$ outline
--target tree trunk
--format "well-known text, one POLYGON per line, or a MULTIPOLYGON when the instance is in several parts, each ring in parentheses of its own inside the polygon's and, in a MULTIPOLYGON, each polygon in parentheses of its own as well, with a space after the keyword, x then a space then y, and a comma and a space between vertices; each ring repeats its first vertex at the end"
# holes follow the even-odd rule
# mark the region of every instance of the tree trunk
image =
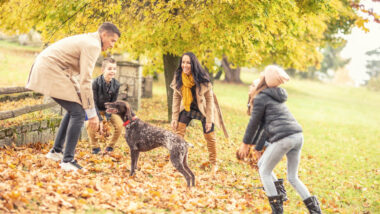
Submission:
POLYGON ((235 69, 231 68, 231 63, 229 63, 226 56, 224 56, 222 62, 222 66, 225 72, 225 77, 224 81, 226 82, 233 83, 242 83, 241 79, 240 78, 240 67, 236 67, 235 69))
POLYGON ((220 80, 221 75, 223 74, 223 70, 221 68, 216 74, 214 77, 214 80, 220 80))
POLYGON ((167 95, 168 115, 168 121, 170 122, 172 118, 171 119, 172 113, 172 107, 173 93, 173 89, 170 88, 170 85, 174 77, 175 72, 178 66, 179 60, 180 60, 180 56, 176 56, 171 54, 164 54, 163 57, 164 66, 165 82, 167 95))

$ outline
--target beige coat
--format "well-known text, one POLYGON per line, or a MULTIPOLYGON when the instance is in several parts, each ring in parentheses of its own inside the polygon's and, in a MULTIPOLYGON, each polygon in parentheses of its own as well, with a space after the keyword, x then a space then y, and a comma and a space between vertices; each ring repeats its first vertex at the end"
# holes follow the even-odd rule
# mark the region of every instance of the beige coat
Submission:
POLYGON ((94 109, 94 104, 92 88, 92 73, 94 69, 96 61, 101 51, 101 41, 99 33, 95 32, 95 33, 76 35, 62 39, 51 45, 40 53, 37 57, 31 70, 26 88, 39 92, 45 95, 64 100, 78 103, 82 105, 84 109, 94 109))
MULTIPOLYGON (((218 127, 223 129, 225 137, 228 138, 228 134, 224 124, 222 114, 216 97, 212 89, 212 84, 209 82, 206 88, 202 83, 201 86, 201 90, 199 93, 199 89, 200 88, 196 87, 196 97, 199 109, 202 115, 206 117, 206 123, 214 123, 218 127)), ((182 99, 182 92, 176 88, 177 85, 175 75, 170 86, 174 91, 173 93, 172 116, 172 120, 177 120, 178 122, 179 117, 179 113, 184 110, 184 107, 182 99)))

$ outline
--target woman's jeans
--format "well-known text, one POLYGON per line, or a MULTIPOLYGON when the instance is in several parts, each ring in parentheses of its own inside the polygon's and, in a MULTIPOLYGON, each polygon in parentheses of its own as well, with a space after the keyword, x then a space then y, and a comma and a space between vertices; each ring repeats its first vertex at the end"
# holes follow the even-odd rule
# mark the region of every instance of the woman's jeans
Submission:
POLYGON ((278 195, 276 188, 273 182, 277 180, 275 174, 274 176, 273 170, 280 161, 285 154, 287 157, 287 178, 290 183, 296 190, 300 195, 303 200, 310 197, 310 193, 304 184, 299 180, 298 175, 298 168, 300 160, 301 151, 303 143, 303 133, 296 133, 271 144, 267 147, 263 155, 258 162, 260 177, 267 195, 268 196, 274 196, 278 195))
POLYGON ((81 130, 84 123, 85 117, 85 112, 83 108, 80 104, 55 98, 52 98, 67 111, 60 124, 59 130, 55 140, 54 149, 57 152, 61 152, 64 144, 66 140, 66 145, 63 154, 64 155, 63 162, 70 162, 74 160, 75 149, 80 136, 81 130))

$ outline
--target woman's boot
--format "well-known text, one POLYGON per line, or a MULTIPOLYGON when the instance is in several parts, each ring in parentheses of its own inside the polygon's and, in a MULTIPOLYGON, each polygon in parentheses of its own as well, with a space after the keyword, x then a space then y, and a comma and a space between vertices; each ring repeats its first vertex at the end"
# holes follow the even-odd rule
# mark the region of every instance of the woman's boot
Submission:
POLYGON ((322 213, 320 207, 319 203, 316 197, 317 196, 311 196, 307 198, 303 201, 306 206, 308 209, 310 214, 320 214, 322 213))
POLYGON ((209 161, 212 166, 212 171, 215 172, 217 171, 217 166, 216 155, 217 157, 216 150, 216 136, 214 131, 211 132, 206 134, 204 134, 204 136, 207 142, 207 146, 209 154, 209 161))
POLYGON ((272 214, 283 214, 283 200, 282 195, 279 195, 275 196, 268 196, 268 199, 272 210, 272 214))
POLYGON ((283 184, 284 179, 283 181, 283 179, 278 179, 278 180, 274 182, 276 189, 278 194, 283 196, 283 201, 287 201, 288 199, 287 197, 287 193, 283 184))
POLYGON ((180 137, 184 138, 186 131, 186 127, 188 126, 184 123, 180 122, 178 122, 178 125, 176 130, 176 134, 182 136, 180 137))

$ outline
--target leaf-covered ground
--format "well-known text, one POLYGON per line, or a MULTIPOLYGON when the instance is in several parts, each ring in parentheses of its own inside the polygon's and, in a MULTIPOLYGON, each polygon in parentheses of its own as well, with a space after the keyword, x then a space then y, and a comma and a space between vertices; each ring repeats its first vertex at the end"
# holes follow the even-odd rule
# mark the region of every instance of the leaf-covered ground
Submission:
MULTIPOLYGON (((52 145, 38 144, 15 148, 0 149, 0 213, 55 213, 59 212, 92 213, 124 212, 151 213, 169 212, 178 213, 270 213, 270 209, 261 189, 257 171, 246 163, 235 160, 235 152, 241 140, 249 118, 245 115, 248 85, 231 85, 216 81, 214 88, 219 100, 230 136, 230 141, 225 141, 221 132, 217 129, 219 172, 212 178, 208 169, 202 169, 202 163, 206 162, 208 153, 199 123, 195 123, 186 134, 186 139, 196 146, 189 151, 189 165, 196 177, 196 187, 188 190, 184 178, 172 166, 168 159, 168 152, 163 147, 140 155, 139 168, 135 177, 129 177, 130 162, 129 149, 124 140, 120 140, 113 155, 91 155, 87 140, 78 144, 76 158, 88 171, 74 174, 63 172, 57 163, 45 159, 44 155, 52 145)), ((290 95, 287 104, 293 114, 303 127, 305 138, 298 175, 312 193, 318 196, 324 213, 379 213, 380 207, 380 122, 380 95, 362 88, 341 87, 304 80, 292 79, 285 87, 290 95)), ((35 57, 34 53, 17 50, 0 41, 0 86, 24 86, 35 57)), ((141 110, 136 114, 142 119, 155 125, 168 129, 166 109, 166 94, 162 78, 159 83, 153 83, 154 99, 143 99, 141 110)), ((284 205, 285 213, 303 213, 307 212, 298 195, 288 182, 284 182, 290 199, 284 205)), ((0 121, 0 128, 20 124, 26 121, 50 117, 49 113, 42 111, 20 116, 12 120, 0 121)), ((286 161, 284 160, 274 170, 281 179, 286 177, 286 161)), ((248 84, 258 75, 242 71, 241 79, 248 84)))
MULTIPOLYGON (((139 169, 134 177, 129 177, 130 162, 129 149, 124 140, 120 139, 117 150, 111 154, 91 155, 88 142, 84 141, 79 142, 76 153, 76 158, 88 171, 75 173, 65 172, 60 169, 58 162, 47 160, 44 156, 52 145, 42 144, 37 144, 21 147, 14 147, 0 150, 0 210, 7 212, 13 211, 22 213, 27 211, 50 212, 82 210, 93 211, 111 210, 116 211, 135 211, 147 213, 170 211, 178 212, 189 211, 199 212, 208 211, 223 211, 227 212, 238 211, 252 211, 256 212, 269 211, 269 207, 264 199, 264 194, 262 190, 256 188, 260 186, 257 177, 247 176, 252 173, 248 171, 243 174, 238 174, 228 170, 229 161, 236 162, 233 158, 220 166, 220 170, 214 175, 201 164, 207 161, 207 151, 202 134, 190 135, 195 146, 190 152, 189 164, 196 176, 196 188, 186 189, 186 183, 182 175, 176 171, 169 161, 167 149, 161 148, 140 155, 139 169)), ((143 110, 137 114, 149 119, 149 112, 166 110, 160 99, 144 100, 143 105, 143 110)), ((169 124, 165 122, 162 117, 155 120, 147 121, 169 129, 169 124)), ((197 133, 199 129, 191 127, 190 132, 197 133)), ((223 151, 223 147, 218 150, 223 151)))
MULTIPOLYGON (((226 141, 218 130, 218 143, 219 171, 214 175, 202 165, 209 159, 199 122, 188 128, 186 139, 196 146, 189 151, 189 165, 196 176, 196 187, 187 190, 185 179, 174 168, 169 161, 167 149, 161 148, 141 154, 138 166, 139 169, 134 177, 129 177, 130 162, 129 149, 124 140, 120 139, 116 149, 112 154, 92 155, 87 141, 79 142, 76 153, 77 161, 86 168, 87 172, 70 173, 61 170, 58 163, 47 159, 44 156, 53 145, 37 144, 0 150, 0 212, 7 212, 89 212, 129 212, 146 213, 169 212, 177 213, 190 212, 198 213, 205 212, 228 213, 269 213, 270 209, 255 168, 236 160, 234 154, 244 132, 244 127, 248 119, 244 114, 244 108, 240 112, 227 105, 228 100, 220 99, 224 109, 225 119, 231 135, 230 141, 226 141)), ((306 148, 302 156, 299 175, 311 192, 319 196, 323 210, 327 213, 370 213, 378 207, 378 202, 379 180, 379 169, 363 167, 366 174, 361 174, 354 164, 347 166, 345 158, 339 155, 330 160, 305 144, 306 148)), ((160 86, 155 89, 155 98, 143 100, 141 110, 136 114, 142 119, 155 125, 168 129, 165 101, 164 88, 160 86)), ((286 181, 290 200, 285 203, 285 212, 290 213, 303 213, 307 212, 299 197, 286 181)), ((220 94, 225 90, 234 93, 234 89, 239 90, 245 89, 245 86, 224 85, 221 89, 216 84, 216 92, 220 94)), ((285 160, 275 169, 279 177, 285 177, 285 160)), ((359 163, 364 156, 360 154, 352 154, 359 163)), ((374 156, 369 155, 366 159, 370 167, 374 156)), ((326 131, 323 138, 331 138, 330 133, 326 131)), ((345 150, 339 152, 345 155, 345 150)), ((325 150, 321 147, 317 150, 325 150)), ((314 145, 313 139, 310 144, 314 145)))
MULTIPOLYGON (((185 179, 177 172, 168 160, 168 153, 166 149, 160 148, 141 154, 136 175, 129 178, 130 161, 129 149, 124 140, 120 139, 113 154, 109 155, 92 155, 87 141, 79 142, 76 153, 76 159, 86 168, 87 172, 70 173, 62 171, 57 162, 47 160, 44 156, 51 147, 52 143, 0 149, 0 212, 31 213, 63 212, 96 213, 117 212, 158 213, 162 212, 185 213, 270 213, 270 208, 264 193, 256 169, 245 162, 238 162, 235 157, 235 152, 241 141, 248 119, 245 113, 245 104, 247 96, 247 85, 233 85, 216 82, 214 86, 221 105, 230 137, 228 141, 224 139, 221 131, 217 130, 219 170, 213 177, 208 168, 203 169, 203 165, 209 157, 199 121, 189 128, 185 138, 195 146, 189 150, 189 165, 196 177, 196 187, 187 190, 185 179)), ((324 213, 378 213, 380 201, 380 176, 379 161, 380 117, 378 113, 380 97, 363 89, 342 88, 306 81, 293 80, 285 86, 289 93, 288 105, 294 115, 303 127, 305 138, 298 175, 312 193, 318 196, 324 213), (362 99, 364 93, 367 99, 362 99)), ((142 119, 157 126, 170 130, 167 115, 165 88, 162 81, 154 84, 154 97, 150 99, 143 99, 141 110, 136 113, 142 119)), ((287 181, 285 185, 290 198, 284 205, 285 213, 303 213, 307 212, 300 198, 287 181)), ((274 170, 280 178, 286 178, 286 163, 285 158, 274 170)), ((243 72, 243 79, 252 80, 252 76, 245 77, 243 72)), ((40 111, 35 114, 46 115, 40 111)))
MULTIPOLYGON (((25 114, 19 116, 14 118, 10 118, 5 120, 0 120, 0 130, 5 129, 11 127, 16 127, 24 124, 28 122, 31 122, 43 120, 49 118, 55 118, 59 117, 59 115, 51 111, 47 110, 42 110, 44 111, 38 111, 25 114)), ((43 104, 43 98, 33 99, 35 98, 26 98, 20 100, 14 101, 10 101, 0 102, 0 111, 6 111, 13 110, 25 107, 26 106, 31 106, 36 105, 43 104)))
POLYGON ((42 99, 29 98, 25 98, 25 99, 18 101, 10 101, 0 102, 0 111, 6 111, 15 109, 20 108, 27 106, 38 105, 43 103, 43 99, 41 98, 42 99))

